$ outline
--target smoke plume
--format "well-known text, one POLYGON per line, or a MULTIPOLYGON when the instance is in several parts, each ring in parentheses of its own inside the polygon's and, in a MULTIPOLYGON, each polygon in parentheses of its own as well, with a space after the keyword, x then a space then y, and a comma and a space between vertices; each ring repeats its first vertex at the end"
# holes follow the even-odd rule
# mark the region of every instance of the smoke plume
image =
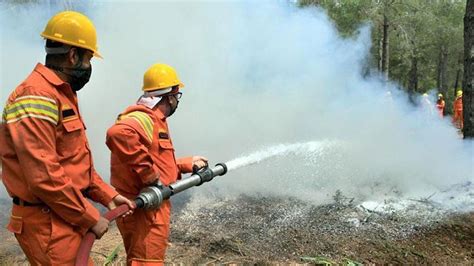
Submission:
POLYGON ((135 102, 141 92, 142 75, 149 66, 159 61, 175 67, 185 86, 177 113, 168 119, 177 156, 206 155, 212 163, 225 162, 250 153, 280 145, 303 145, 320 141, 325 148, 315 151, 306 148, 231 171, 228 175, 215 179, 213 183, 194 189, 200 193, 210 193, 228 196, 244 193, 278 196, 291 196, 317 203, 326 202, 336 190, 361 199, 379 199, 388 194, 425 196, 454 184, 473 180, 473 143, 461 140, 448 118, 440 119, 435 112, 409 105, 406 94, 394 83, 385 84, 377 74, 365 74, 371 42, 369 25, 362 25, 354 38, 342 38, 323 9, 300 9, 288 1, 208 1, 196 1, 60 2, 52 1, 47 4, 17 4, 5 3, 1 5, 1 76, 0 83, 2 104, 12 89, 24 79, 38 61, 44 62, 44 42, 39 35, 50 16, 67 7, 83 12, 92 19, 98 30, 99 48, 105 59, 93 61, 92 81, 80 92, 80 107, 86 123, 97 169, 105 179, 109 180, 109 152, 104 143, 106 130, 125 107, 135 102))

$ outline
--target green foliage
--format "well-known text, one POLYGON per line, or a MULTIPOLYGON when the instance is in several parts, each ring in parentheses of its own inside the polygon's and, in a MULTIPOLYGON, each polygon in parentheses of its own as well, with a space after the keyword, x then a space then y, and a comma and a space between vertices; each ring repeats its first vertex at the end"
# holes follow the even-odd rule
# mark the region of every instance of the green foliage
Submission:
POLYGON ((322 256, 308 257, 310 256, 303 256, 305 257, 300 257, 301 261, 309 263, 312 263, 316 265, 328 266, 335 265, 357 266, 361 266, 363 264, 362 263, 346 258, 343 259, 343 263, 338 263, 327 258, 322 256))
POLYGON ((118 253, 122 245, 123 244, 120 244, 115 247, 115 248, 107 257, 103 265, 105 265, 103 266, 109 265, 118 257, 118 253))
POLYGON ((350 266, 362 266, 363 264, 359 262, 346 258, 345 257, 343 265, 350 266))
POLYGON ((337 27, 343 36, 352 36, 363 23, 370 23, 372 27, 372 47, 371 52, 372 58, 370 68, 380 68, 381 44, 383 30, 384 16, 386 16, 389 24, 389 77, 399 82, 402 86, 407 87, 408 83, 408 76, 412 63, 412 58, 417 57, 419 88, 420 93, 437 87, 441 50, 447 54, 447 83, 449 89, 454 86, 458 69, 462 70, 463 40, 463 20, 466 4, 465 0, 361 0, 301 0, 297 3, 302 7, 311 6, 319 6, 326 10, 330 18, 334 20, 337 27))
POLYGON ((336 265, 336 263, 325 257, 321 256, 311 257, 307 257, 308 256, 304 257, 299 258, 304 262, 314 263, 316 265, 321 265, 325 266, 336 265))

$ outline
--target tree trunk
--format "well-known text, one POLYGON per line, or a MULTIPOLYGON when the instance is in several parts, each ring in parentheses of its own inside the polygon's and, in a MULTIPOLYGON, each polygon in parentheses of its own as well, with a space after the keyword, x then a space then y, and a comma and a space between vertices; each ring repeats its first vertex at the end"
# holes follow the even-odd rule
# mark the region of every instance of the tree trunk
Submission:
POLYGON ((447 92, 448 88, 447 75, 448 55, 448 53, 447 49, 443 44, 440 48, 439 58, 437 70, 438 73, 437 78, 437 87, 439 91, 440 92, 446 97, 447 92))
POLYGON ((459 88, 459 81, 461 72, 461 68, 459 67, 456 73, 456 77, 454 85, 454 89, 456 92, 457 88, 459 88))
POLYGON ((464 135, 464 138, 474 139, 474 86, 473 82, 474 76, 474 0, 467 0, 466 9, 466 13, 464 19, 464 70, 463 93, 463 109, 464 127, 463 131, 464 135))
MULTIPOLYGON (((383 54, 383 38, 384 37, 380 38, 379 43, 378 56, 379 54, 378 66, 378 70, 381 71, 382 71, 383 66, 382 68, 383 62, 382 63, 383 54)), ((383 34, 382 35, 383 37, 383 34)))
POLYGON ((440 87, 439 88, 441 93, 446 97, 446 96, 448 89, 448 76, 447 72, 448 68, 448 51, 447 47, 443 45, 441 51, 442 54, 441 59, 440 79, 441 79, 440 87))
POLYGON ((442 51, 441 47, 439 50, 438 58, 437 71, 436 82, 436 86, 439 90, 441 87, 441 72, 442 56, 442 51))
POLYGON ((412 103, 416 103, 415 94, 418 90, 418 76, 416 51, 412 57, 412 61, 411 68, 408 74, 409 78, 408 83, 408 89, 409 97, 412 102, 412 103))
POLYGON ((454 85, 454 97, 456 93, 456 90, 461 87, 460 83, 461 75, 463 66, 463 62, 464 58, 463 59, 464 54, 462 53, 460 53, 458 58, 457 65, 456 77, 454 85))
POLYGON ((384 14, 383 32, 382 47, 382 71, 384 74, 386 80, 388 80, 389 70, 389 41, 388 36, 389 26, 388 19, 386 14, 384 14))

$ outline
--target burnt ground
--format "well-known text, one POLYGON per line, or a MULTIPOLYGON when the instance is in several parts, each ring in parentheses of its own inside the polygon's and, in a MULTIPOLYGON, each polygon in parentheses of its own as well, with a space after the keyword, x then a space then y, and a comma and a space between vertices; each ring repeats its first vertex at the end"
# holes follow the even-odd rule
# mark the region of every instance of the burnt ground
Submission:
MULTIPOLYGON (((295 264, 299 263, 322 264, 328 263, 352 265, 359 263, 426 264, 474 264, 474 213, 450 213, 442 212, 426 202, 418 203, 402 211, 388 211, 380 212, 356 206, 348 199, 343 198, 335 199, 334 203, 321 206, 315 206, 293 199, 284 200, 276 198, 242 196, 237 199, 211 201, 197 205, 189 204, 173 214, 172 232, 166 261, 170 263, 197 264, 230 264, 234 263, 257 264, 295 264)), ((114 225, 104 238, 96 242, 92 255, 96 263, 103 264, 116 248, 117 254, 112 263, 118 265, 125 263, 125 255, 118 230, 114 225)), ((25 258, 12 235, 2 228, 1 234, 0 259, 2 265, 27 264, 25 258)), ((1 223, 4 229, 8 212, 8 202, 2 201, 1 223)))
POLYGON ((255 263, 280 262, 321 262, 325 261, 339 263, 350 262, 373 263, 433 264, 474 263, 474 213, 464 214, 451 214, 442 219, 441 213, 430 206, 423 206, 423 210, 428 209, 431 215, 421 217, 416 214, 421 212, 414 206, 410 210, 379 213, 362 209, 343 199, 328 205, 314 206, 294 199, 286 200, 271 198, 262 198, 242 197, 237 200, 223 201, 207 207, 185 209, 176 217, 172 229, 172 241, 183 250, 190 246, 200 252, 193 256, 185 256, 178 260, 187 263, 205 263, 211 260, 255 263))
MULTIPOLYGON (((240 196, 236 199, 210 200, 198 203, 192 202, 173 214, 172 232, 166 261, 170 263, 197 264, 229 264, 234 263, 257 264, 295 264, 299 263, 322 264, 328 263, 352 265, 360 263, 367 264, 375 263, 408 264, 474 264, 474 213, 452 213, 441 211, 427 202, 419 202, 401 211, 383 211, 370 210, 354 204, 348 199, 343 198, 335 199, 334 203, 320 206, 316 206, 294 199, 283 200, 278 198, 240 196)), ((113 260, 113 265, 121 265, 125 260, 125 255, 118 231, 114 225, 103 239, 96 242, 92 255, 97 264, 101 264, 117 249, 117 255, 113 260)), ((1 265, 26 264, 26 261, 13 236, 3 229, 1 231, 0 257, 1 265)), ((4 229, 8 213, 8 202, 2 201, 1 224, 4 229)))

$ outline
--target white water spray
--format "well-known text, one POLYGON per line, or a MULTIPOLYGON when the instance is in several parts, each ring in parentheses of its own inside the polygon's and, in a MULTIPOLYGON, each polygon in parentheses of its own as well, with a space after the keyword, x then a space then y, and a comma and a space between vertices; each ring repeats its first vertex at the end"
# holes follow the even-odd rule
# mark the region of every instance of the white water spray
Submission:
POLYGON ((241 167, 247 166, 259 163, 265 160, 275 156, 284 156, 290 154, 314 154, 322 155, 325 149, 334 145, 336 145, 340 142, 334 141, 324 140, 326 141, 314 141, 302 143, 286 144, 281 144, 273 146, 254 152, 250 154, 239 157, 230 161, 226 163, 229 171, 237 169, 241 167))

